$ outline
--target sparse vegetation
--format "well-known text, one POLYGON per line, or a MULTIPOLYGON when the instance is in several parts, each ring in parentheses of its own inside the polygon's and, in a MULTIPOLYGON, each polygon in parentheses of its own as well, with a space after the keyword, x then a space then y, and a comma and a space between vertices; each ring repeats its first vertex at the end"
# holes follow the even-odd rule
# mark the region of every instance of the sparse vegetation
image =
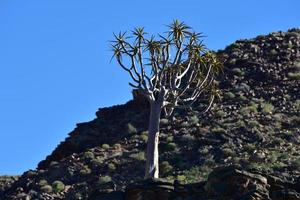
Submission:
POLYGON ((102 144, 102 146, 101 147, 106 150, 110 148, 110 145, 108 144, 102 144))
POLYGON ((100 176, 98 182, 99 185, 105 184, 111 182, 112 180, 112 178, 110 176, 106 175, 104 176, 100 176))
POLYGON ((145 161, 145 153, 143 152, 137 152, 139 153, 131 154, 129 157, 139 161, 145 161))
POLYGON ((65 188, 65 186, 63 182, 58 180, 56 182, 55 180, 52 184, 52 186, 53 192, 57 193, 62 192, 65 188))
POLYGON ((128 123, 127 126, 127 133, 130 134, 136 134, 137 133, 137 129, 130 123, 128 123))
POLYGON ((41 186, 40 190, 42 191, 40 192, 47 193, 51 193, 53 190, 51 185, 43 185, 44 186, 41 186))

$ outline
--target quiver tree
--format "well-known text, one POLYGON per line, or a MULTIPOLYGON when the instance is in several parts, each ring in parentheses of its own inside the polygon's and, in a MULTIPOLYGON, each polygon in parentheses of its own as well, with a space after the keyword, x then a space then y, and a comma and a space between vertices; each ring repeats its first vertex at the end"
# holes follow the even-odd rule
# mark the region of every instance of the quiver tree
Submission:
POLYGON ((215 79, 221 68, 221 66, 216 57, 212 52, 208 51, 202 42, 200 33, 193 32, 191 28, 176 20, 168 26, 169 30, 165 36, 160 35, 156 36, 146 37, 148 34, 144 32, 144 28, 137 28, 132 31, 132 37, 127 37, 126 33, 114 34, 116 40, 111 42, 114 53, 114 57, 118 63, 130 76, 132 80, 129 85, 138 90, 148 99, 150 106, 150 112, 148 132, 148 137, 145 178, 158 178, 159 174, 158 151, 160 115, 163 111, 167 118, 173 113, 174 108, 180 107, 189 108, 199 98, 206 101, 203 112, 208 111, 212 105, 216 94, 215 79))

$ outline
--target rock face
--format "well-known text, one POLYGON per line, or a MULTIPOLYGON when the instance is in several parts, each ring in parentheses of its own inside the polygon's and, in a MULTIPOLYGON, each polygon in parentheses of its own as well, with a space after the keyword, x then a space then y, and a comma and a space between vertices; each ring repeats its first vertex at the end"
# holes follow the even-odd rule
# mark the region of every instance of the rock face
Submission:
POLYGON ((298 188, 298 192, 293 189, 297 183, 289 183, 277 178, 273 177, 269 177, 269 179, 259 174, 253 173, 239 169, 235 166, 216 168, 209 176, 208 181, 194 184, 180 185, 177 181, 173 184, 168 182, 153 180, 147 180, 136 183, 127 187, 125 192, 117 192, 99 194, 98 196, 92 199, 96 200, 104 199, 127 200, 151 200, 155 199, 160 200, 205 200, 203 199, 218 200, 220 199, 225 200, 271 200, 269 199, 278 200, 299 200, 300 196, 299 192, 300 188, 298 188), (269 189, 273 187, 273 191, 269 189))
POLYGON ((268 183, 266 178, 260 175, 237 169, 231 166, 224 168, 218 168, 212 172, 209 176, 206 184, 205 189, 209 195, 221 196, 229 198, 238 199, 269 199, 269 189, 270 185, 268 183))
POLYGON ((145 155, 149 109, 146 101, 135 91, 133 100, 125 104, 101 109, 96 113, 96 118, 90 122, 80 123, 58 147, 44 160, 40 162, 37 169, 28 171, 8 184, 0 181, 0 199, 35 199, 39 200, 50 199, 133 199, 137 198, 180 199, 272 199, 280 200, 299 199, 300 177, 300 41, 300 29, 292 29, 286 32, 276 32, 246 40, 239 40, 217 53, 224 63, 224 73, 218 80, 223 97, 213 105, 211 112, 204 115, 200 113, 201 102, 196 102, 192 112, 177 110, 173 119, 166 119, 162 116, 160 131, 160 176, 173 184, 162 182, 146 183, 140 182, 144 173, 145 155))
POLYGON ((0 199, 4 199, 4 191, 11 187, 11 186, 13 183, 13 182, 17 181, 19 177, 17 176, 0 176, 0 199))

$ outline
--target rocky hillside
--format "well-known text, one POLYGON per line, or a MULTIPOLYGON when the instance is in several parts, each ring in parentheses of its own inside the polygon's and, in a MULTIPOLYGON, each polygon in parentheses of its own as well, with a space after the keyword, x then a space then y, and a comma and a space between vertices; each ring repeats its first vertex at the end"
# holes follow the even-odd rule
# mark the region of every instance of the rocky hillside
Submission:
MULTIPOLYGON (((287 32, 277 32, 247 40, 239 40, 217 53, 224 62, 224 73, 219 79, 219 84, 223 94, 222 98, 214 105, 210 113, 203 115, 196 111, 200 103, 194 105, 194 112, 185 112, 179 109, 172 120, 162 118, 161 122, 160 149, 160 164, 161 176, 164 180, 172 182, 176 179, 170 190, 173 195, 178 194, 177 186, 182 184, 197 185, 197 189, 186 189, 199 192, 197 197, 183 197, 187 199, 242 199, 242 194, 258 191, 258 196, 249 195, 243 199, 284 199, 290 194, 289 199, 300 199, 299 175, 300 171, 300 29, 292 29, 287 32), (240 188, 241 192, 236 194, 232 188, 240 188), (242 182, 236 177, 247 177, 242 182), (210 172, 217 167, 213 173, 210 172)), ((142 179, 144 171, 145 153, 147 139, 148 103, 139 97, 126 104, 102 109, 96 113, 97 118, 90 122, 80 123, 58 147, 43 161, 39 163, 38 169, 25 172, 18 180, 5 189, 0 190, 0 199, 123 199, 122 193, 117 197, 109 197, 103 192, 124 191, 126 186, 142 179)), ((133 194, 130 198, 125 198, 134 200, 134 196, 139 190, 133 188, 125 194, 133 194)))

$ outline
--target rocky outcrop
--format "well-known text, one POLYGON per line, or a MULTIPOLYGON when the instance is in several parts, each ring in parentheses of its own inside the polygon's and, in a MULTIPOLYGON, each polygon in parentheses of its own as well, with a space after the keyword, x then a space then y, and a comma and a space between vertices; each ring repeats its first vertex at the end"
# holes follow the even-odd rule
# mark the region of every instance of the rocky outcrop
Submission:
POLYGON ((295 188, 298 183, 286 182, 276 177, 266 177, 260 174, 242 170, 234 166, 229 166, 227 167, 217 168, 210 174, 208 180, 205 182, 183 185, 177 182, 173 184, 172 183, 160 180, 148 180, 137 182, 128 186, 125 192, 118 192, 104 193, 93 196, 90 200, 114 199, 117 200, 154 200, 152 199, 161 200, 203 200, 207 199, 214 200, 274 200, 300 200, 300 188, 295 188))
POLYGON ((172 119, 166 119, 162 116, 160 132, 160 176, 176 183, 167 185, 169 189, 160 186, 165 184, 156 182, 151 186, 143 187, 137 186, 125 187, 141 179, 144 173, 145 152, 147 139, 148 105, 138 92, 134 91, 134 99, 125 104, 101 109, 96 113, 96 119, 85 123, 80 123, 58 147, 44 161, 40 162, 37 170, 29 170, 1 193, 7 200, 25 198, 42 200, 47 199, 110 199, 125 198, 127 194, 133 198, 148 194, 153 197, 158 194, 171 195, 177 195, 177 199, 217 199, 221 196, 225 198, 246 199, 298 199, 300 184, 299 180, 300 172, 300 36, 300 29, 292 29, 286 32, 276 32, 250 39, 237 41, 223 50, 216 52, 224 62, 224 73, 218 80, 223 96, 212 106, 212 111, 202 115, 199 108, 202 102, 196 102, 193 111, 176 110, 172 119), (233 165, 238 167, 224 167, 233 165))
POLYGON ((10 188, 13 183, 18 180, 19 177, 17 176, 0 176, 0 199, 4 199, 4 191, 10 188))

